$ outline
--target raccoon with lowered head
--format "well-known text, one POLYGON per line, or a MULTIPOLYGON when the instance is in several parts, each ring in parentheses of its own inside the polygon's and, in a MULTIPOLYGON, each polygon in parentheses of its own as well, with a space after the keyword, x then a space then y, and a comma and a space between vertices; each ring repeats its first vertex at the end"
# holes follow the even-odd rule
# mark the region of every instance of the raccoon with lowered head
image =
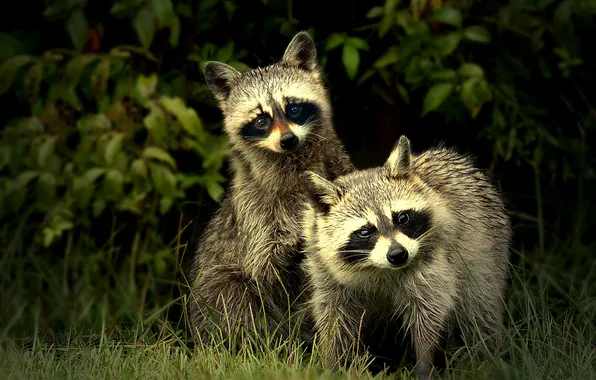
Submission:
MULTIPOLYGON (((412 154, 409 140, 403 135, 383 166, 351 173, 330 182, 314 173, 305 173, 305 181, 310 197, 310 207, 304 216, 305 258, 304 264, 312 291, 312 310, 318 342, 329 366, 337 369, 353 342, 366 334, 366 329, 376 323, 400 325, 410 337, 416 362, 415 372, 420 379, 431 379, 435 352, 442 340, 448 346, 464 340, 479 338, 497 345, 503 325, 504 311, 503 295, 506 288, 511 234, 509 218, 500 194, 486 175, 476 168, 470 158, 444 147, 426 151, 418 155, 412 154)), ((354 347, 367 349, 369 342, 360 341, 354 347)))
POLYGON ((208 338, 219 331, 226 339, 237 327, 262 335, 277 333, 287 336, 290 332, 289 316, 298 316, 303 277, 300 270, 301 252, 299 248, 300 218, 306 198, 301 191, 301 173, 308 170, 331 180, 354 169, 333 127, 331 105, 318 67, 314 42, 306 32, 300 32, 290 42, 280 62, 267 66, 240 72, 221 62, 208 62, 204 69, 206 81, 214 95, 224 116, 223 124, 231 151, 231 186, 202 236, 192 264, 190 276, 192 283, 190 310, 192 322, 202 338, 208 338))

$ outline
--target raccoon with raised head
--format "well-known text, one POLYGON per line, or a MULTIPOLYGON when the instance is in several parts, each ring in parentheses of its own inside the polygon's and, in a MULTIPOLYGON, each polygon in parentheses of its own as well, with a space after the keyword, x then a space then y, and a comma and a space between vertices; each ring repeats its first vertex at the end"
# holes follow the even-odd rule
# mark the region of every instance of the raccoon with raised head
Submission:
MULTIPOLYGON (((301 174, 308 169, 329 180, 353 170, 353 166, 333 127, 331 107, 318 64, 315 44, 306 32, 300 32, 292 39, 280 61, 271 65, 240 72, 221 62, 208 62, 204 69, 205 78, 223 113, 223 124, 231 151, 231 184, 215 215, 211 219, 199 242, 190 273, 192 283, 190 308, 192 323, 202 338, 208 339, 214 333, 222 333, 225 338, 238 327, 263 336, 276 333, 286 337, 292 329, 289 316, 299 316, 303 274, 300 269, 301 251, 299 247, 300 223, 305 197, 301 190, 301 174)), ((303 330, 308 337, 308 327, 303 330)))
POLYGON ((360 340, 374 324, 398 325, 409 337, 416 364, 414 370, 420 379, 432 379, 434 354, 442 341, 446 349, 453 344, 480 338, 495 349, 504 324, 504 294, 507 284, 511 231, 509 217, 500 193, 481 170, 475 167, 471 158, 444 147, 428 150, 418 155, 411 152, 409 139, 402 135, 383 166, 354 172, 330 182, 315 173, 305 173, 305 183, 310 197, 310 206, 304 216, 305 266, 312 294, 311 298, 317 341, 329 367, 336 369, 349 358, 348 347, 366 349, 370 343, 360 340))

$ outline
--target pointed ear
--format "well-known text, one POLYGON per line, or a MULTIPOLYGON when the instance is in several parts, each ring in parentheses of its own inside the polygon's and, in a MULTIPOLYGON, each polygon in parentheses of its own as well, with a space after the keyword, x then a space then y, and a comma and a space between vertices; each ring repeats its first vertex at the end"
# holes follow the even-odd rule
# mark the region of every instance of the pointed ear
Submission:
POLYGON ((287 47, 285 52, 281 61, 291 66, 294 66, 311 72, 317 68, 317 55, 315 43, 306 31, 302 31, 297 33, 287 47))
POLYGON ((402 135, 399 139, 397 143, 386 162, 385 161, 384 167, 390 177, 396 177, 400 175, 403 175, 408 173, 410 169, 411 159, 411 147, 409 139, 406 136, 402 135))
POLYGON ((207 84, 218 101, 221 102, 226 100, 235 81, 239 79, 241 75, 241 73, 232 67, 226 64, 220 62, 210 61, 205 64, 204 69, 204 73, 207 84))
POLYGON ((336 185, 317 174, 313 172, 307 171, 302 174, 303 187, 308 198, 312 206, 319 212, 327 214, 332 206, 338 203, 343 193, 341 189, 336 185))

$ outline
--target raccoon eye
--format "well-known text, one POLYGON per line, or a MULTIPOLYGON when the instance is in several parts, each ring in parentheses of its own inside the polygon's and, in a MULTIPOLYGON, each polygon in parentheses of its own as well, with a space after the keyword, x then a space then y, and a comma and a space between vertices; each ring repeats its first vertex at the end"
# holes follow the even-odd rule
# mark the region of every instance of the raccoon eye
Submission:
POLYGON ((397 220, 398 225, 404 225, 408 223, 409 221, 409 217, 408 213, 404 212, 403 212, 398 215, 397 220))
POLYGON ((264 115, 260 115, 256 120, 256 126, 259 128, 265 128, 267 127, 269 123, 269 119, 268 116, 264 115))
POLYGON ((373 233, 373 232, 371 229, 367 228, 362 228, 356 231, 356 235, 361 238, 366 239, 370 237, 373 233))
POLYGON ((299 105, 295 104, 288 106, 288 116, 291 117, 297 117, 301 114, 302 110, 302 107, 299 105))

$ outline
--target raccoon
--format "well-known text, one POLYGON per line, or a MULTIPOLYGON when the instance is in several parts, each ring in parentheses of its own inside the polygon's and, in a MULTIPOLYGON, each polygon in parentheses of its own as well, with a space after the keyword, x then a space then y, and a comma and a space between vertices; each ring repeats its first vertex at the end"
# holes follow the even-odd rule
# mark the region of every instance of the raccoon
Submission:
MULTIPOLYGON (((231 152, 230 163, 232 174, 231 185, 200 239, 190 273, 192 284, 190 310, 193 325, 201 338, 209 339, 215 333, 227 338, 237 329, 263 336, 270 334, 288 336, 292 329, 290 316, 300 316, 303 273, 300 268, 301 253, 299 242, 302 208, 306 199, 301 190, 301 174, 308 169, 324 178, 333 179, 354 169, 353 165, 333 127, 331 106, 318 64, 315 44, 306 32, 299 32, 289 43, 281 60, 271 65, 240 72, 224 63, 210 62, 204 66, 205 78, 223 114, 223 125, 231 152)), ((307 339, 309 328, 299 329, 307 339)))
POLYGON ((350 360, 349 347, 366 350, 370 343, 360 339, 374 323, 389 325, 399 324, 401 330, 406 332, 416 361, 414 370, 419 379, 431 379, 434 367, 434 354, 442 341, 445 348, 480 338, 491 348, 497 348, 504 323, 504 296, 508 278, 509 249, 512 233, 508 214, 500 193, 481 170, 475 167, 472 158, 445 147, 434 148, 417 155, 412 153, 409 139, 402 135, 383 166, 354 172, 330 182, 313 172, 304 174, 309 203, 303 222, 305 259, 303 263, 311 290, 311 308, 315 321, 316 339, 329 367, 338 369, 342 360, 350 360))

